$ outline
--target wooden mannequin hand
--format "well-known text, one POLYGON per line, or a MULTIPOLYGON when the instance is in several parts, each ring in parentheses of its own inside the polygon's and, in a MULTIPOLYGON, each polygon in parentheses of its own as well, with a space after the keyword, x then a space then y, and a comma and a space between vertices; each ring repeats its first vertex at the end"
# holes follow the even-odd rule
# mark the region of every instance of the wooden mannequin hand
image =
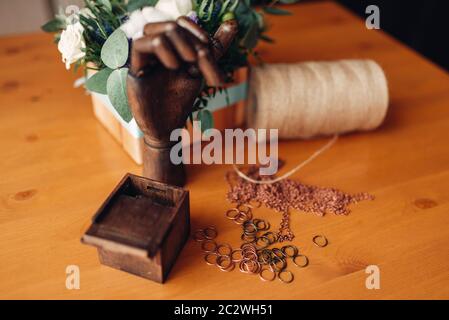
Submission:
POLYGON ((171 131, 184 126, 185 122, 193 107, 194 102, 201 90, 203 76, 209 86, 220 86, 223 82, 216 63, 226 51, 234 39, 238 28, 235 20, 226 21, 219 28, 213 38, 209 37, 207 33, 187 17, 181 17, 175 22, 148 23, 144 28, 144 37, 134 41, 132 45, 130 70, 127 83, 129 103, 136 122, 144 133, 146 142, 154 147, 166 146, 169 142, 171 131))

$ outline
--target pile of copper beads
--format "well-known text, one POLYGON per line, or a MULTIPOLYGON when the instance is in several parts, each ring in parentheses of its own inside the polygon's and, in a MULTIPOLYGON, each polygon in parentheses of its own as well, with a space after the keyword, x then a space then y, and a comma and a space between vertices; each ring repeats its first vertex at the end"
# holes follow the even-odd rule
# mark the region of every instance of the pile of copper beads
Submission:
MULTIPOLYGON (((281 237, 279 237, 279 241, 291 241, 294 236, 290 229, 289 222, 289 210, 293 209, 305 212, 310 212, 322 216, 328 213, 333 213, 337 215, 346 215, 350 213, 349 205, 355 203, 366 200, 374 200, 373 196, 367 193, 349 194, 333 188, 325 188, 316 186, 306 185, 290 179, 286 179, 270 184, 256 184, 239 177, 235 171, 227 172, 226 179, 230 187, 227 198, 231 203, 235 203, 240 205, 255 202, 262 204, 266 207, 282 213, 282 221, 278 233, 281 237)), ((275 179, 276 175, 268 176, 263 176, 259 174, 259 166, 253 165, 245 169, 244 174, 252 179, 262 181, 275 179)), ((283 166, 283 161, 279 160, 280 168, 283 166)))

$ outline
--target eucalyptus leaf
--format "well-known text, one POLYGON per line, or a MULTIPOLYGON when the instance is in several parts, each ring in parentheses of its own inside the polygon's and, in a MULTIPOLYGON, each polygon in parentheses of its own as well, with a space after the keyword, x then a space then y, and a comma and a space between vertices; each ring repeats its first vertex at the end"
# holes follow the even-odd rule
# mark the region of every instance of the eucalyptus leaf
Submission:
POLYGON ((263 9, 265 13, 275 15, 292 15, 292 13, 290 11, 274 7, 264 7, 263 9))
POLYGON ((110 35, 104 44, 101 50, 101 58, 104 64, 108 67, 112 69, 116 69, 124 66, 127 61, 129 52, 129 45, 128 40, 125 33, 121 29, 117 29, 110 35))
POLYGON ((242 40, 242 45, 248 49, 252 49, 257 45, 258 39, 258 26, 257 22, 252 24, 251 25, 247 32, 242 40))
POLYGON ((213 128, 214 124, 213 117, 212 113, 210 111, 206 109, 203 109, 199 111, 197 115, 197 120, 200 121, 201 121, 201 131, 203 132, 209 129, 213 128))
POLYGON ((107 94, 107 85, 108 79, 111 74, 113 70, 109 68, 105 68, 100 71, 96 73, 92 76, 86 81, 86 87, 89 91, 96 92, 102 94, 107 94))
POLYGON ((133 117, 131 112, 129 108, 128 101, 126 83, 127 76, 128 72, 128 68, 122 68, 113 71, 110 75, 107 81, 107 93, 110 100, 113 106, 125 122, 130 122, 133 117))
POLYGON ((142 8, 148 6, 154 6, 157 4, 158 0, 130 0, 128 3, 127 8, 129 12, 133 12, 134 11, 142 8))
POLYGON ((63 21, 57 18, 56 18, 52 20, 51 20, 43 25, 41 28, 44 32, 57 32, 62 30, 65 29, 66 25, 63 21))

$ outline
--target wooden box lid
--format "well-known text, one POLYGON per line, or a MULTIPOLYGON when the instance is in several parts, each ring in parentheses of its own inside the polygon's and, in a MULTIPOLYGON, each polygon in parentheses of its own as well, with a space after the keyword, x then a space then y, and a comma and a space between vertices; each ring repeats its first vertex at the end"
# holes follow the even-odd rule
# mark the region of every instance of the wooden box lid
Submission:
POLYGON ((127 174, 105 201, 93 218, 92 224, 82 238, 82 242, 112 251, 127 253, 136 255, 153 257, 158 251, 184 201, 188 201, 188 191, 178 187, 169 185, 131 174, 127 174))

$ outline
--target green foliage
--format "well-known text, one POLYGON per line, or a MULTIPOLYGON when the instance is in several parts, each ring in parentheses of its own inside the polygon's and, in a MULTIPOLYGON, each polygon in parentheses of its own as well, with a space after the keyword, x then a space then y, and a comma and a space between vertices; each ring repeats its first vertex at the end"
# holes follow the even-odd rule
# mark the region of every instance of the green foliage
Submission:
POLYGON ((201 121, 201 131, 203 132, 214 127, 213 115, 212 114, 209 110, 205 109, 201 110, 200 110, 197 115, 197 120, 200 121, 201 121))
POLYGON ((107 94, 107 82, 109 77, 113 71, 112 69, 108 68, 104 68, 89 78, 86 82, 86 87, 89 91, 96 92, 102 94, 107 94))
POLYGON ((127 68, 121 68, 113 71, 110 75, 107 81, 107 90, 108 96, 112 104, 123 120, 127 122, 131 121, 133 117, 129 108, 128 101, 126 86, 126 82, 127 78, 128 70, 127 68))
POLYGON ((107 39, 103 45, 101 51, 101 61, 108 67, 99 72, 110 69, 109 76, 107 74, 102 74, 92 81, 99 81, 97 82, 91 83, 99 85, 101 90, 105 79, 107 76, 106 87, 106 92, 113 106, 124 120, 128 122, 133 118, 129 109, 127 95, 126 80, 128 72, 128 68, 121 68, 127 63, 129 52, 129 44, 125 33, 120 29, 116 29, 107 39))
MULTIPOLYGON (((239 24, 239 31, 235 40, 231 45, 227 52, 218 63, 219 67, 224 73, 226 77, 226 82, 233 82, 233 71, 248 64, 248 55, 258 55, 254 50, 260 40, 267 41, 272 40, 267 36, 263 34, 267 31, 263 12, 256 10, 254 6, 255 1, 249 0, 197 0, 196 6, 201 26, 210 34, 213 35, 224 20, 226 20, 231 12, 239 24)), ((210 98, 210 88, 204 87, 202 94, 202 98, 197 101, 198 105, 193 106, 195 111, 207 107, 207 100, 203 97, 210 98)))
POLYGON ((203 28, 211 34, 218 28, 221 22, 228 19, 231 13, 233 14, 240 2, 240 0, 196 0, 196 11, 199 18, 201 24, 203 28))
MULTIPOLYGON (((126 79, 128 71, 129 56, 129 43, 124 32, 118 29, 126 20, 132 11, 157 4, 158 0, 84 0, 86 9, 79 16, 79 21, 84 29, 83 36, 85 44, 85 57, 75 63, 75 68, 92 64, 100 71, 86 81, 86 88, 91 91, 109 95, 111 102, 124 121, 130 121, 132 117, 128 105, 126 90, 126 79)), ((218 64, 225 76, 226 82, 233 82, 233 72, 237 69, 248 64, 248 56, 253 55, 258 62, 260 58, 255 49, 260 41, 274 42, 266 33, 267 29, 265 19, 266 14, 283 15, 291 14, 287 10, 276 7, 278 3, 290 4, 299 0, 194 0, 194 8, 198 16, 198 23, 212 36, 223 22, 232 19, 237 19, 239 26, 238 35, 218 64), (255 4, 260 5, 260 9, 256 9, 255 4)), ((194 106, 194 112, 199 110, 198 117, 204 122, 203 126, 204 130, 213 125, 213 119, 209 111, 205 110, 209 99, 214 97, 217 92, 221 92, 226 89, 209 87, 204 84, 203 89, 194 106)), ((67 27, 66 17, 60 14, 41 27, 45 32, 55 32, 55 43, 59 41, 61 32, 67 27)))
POLYGON ((122 23, 127 14, 125 0, 106 0, 101 1, 85 0, 86 7, 91 12, 80 15, 80 22, 84 29, 83 35, 86 45, 86 55, 84 59, 85 64, 90 62, 94 64, 100 69, 104 68, 105 66, 101 58, 101 52, 103 45, 108 38, 122 23))
POLYGON ((117 29, 109 36, 103 45, 101 51, 101 58, 104 64, 108 67, 112 69, 116 69, 122 67, 126 63, 128 59, 129 49, 129 45, 128 40, 125 33, 121 29, 117 29))
POLYGON ((61 17, 56 17, 52 20, 51 20, 42 26, 41 29, 45 32, 53 33, 54 32, 60 32, 66 28, 66 24, 65 19, 61 19, 61 17))
POLYGON ((130 12, 132 12, 147 6, 154 6, 157 4, 158 0, 131 0, 128 2, 127 9, 130 12))
POLYGON ((108 0, 97 0, 97 1, 101 6, 102 4, 102 7, 111 12, 112 12, 112 5, 110 1, 108 0))
POLYGON ((248 30, 241 41, 240 44, 244 47, 248 49, 252 49, 256 47, 257 44, 260 37, 258 25, 254 23, 250 25, 248 30))

